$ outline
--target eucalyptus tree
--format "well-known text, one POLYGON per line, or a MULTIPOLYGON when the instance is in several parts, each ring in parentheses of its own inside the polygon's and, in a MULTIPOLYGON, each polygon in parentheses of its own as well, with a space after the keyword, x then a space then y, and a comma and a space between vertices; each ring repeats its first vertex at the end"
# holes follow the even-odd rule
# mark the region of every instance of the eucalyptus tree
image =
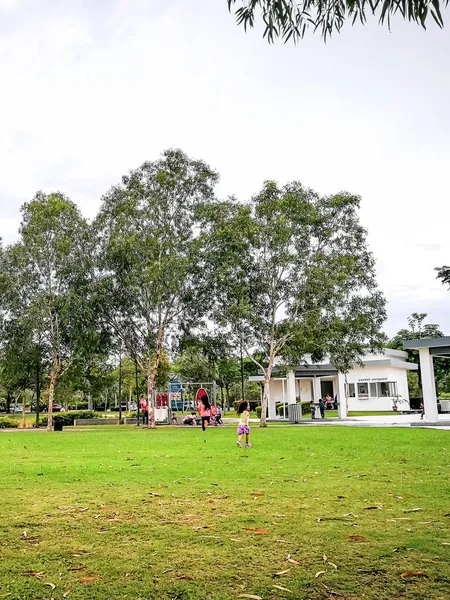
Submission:
POLYGON ((77 354, 90 343, 92 316, 88 303, 91 268, 89 264, 90 244, 89 228, 75 204, 59 192, 48 194, 39 191, 33 200, 22 207, 22 218, 19 241, 6 249, 3 263, 7 278, 6 293, 7 308, 6 319, 12 327, 25 327, 29 336, 45 355, 43 361, 48 367, 48 429, 52 429, 52 411, 56 385, 69 368, 77 354))
POLYGON ((202 161, 192 159, 179 150, 166 150, 158 161, 147 162, 127 175, 103 197, 101 208, 95 224, 98 240, 99 295, 103 298, 105 319, 127 355, 136 360, 146 377, 148 399, 150 408, 149 427, 154 427, 154 393, 156 377, 171 337, 198 324, 208 307, 210 300, 203 275, 202 231, 198 226, 196 213, 200 207, 211 202, 214 196, 214 187, 218 179, 218 174, 202 161))
POLYGON ((376 16, 380 24, 385 24, 390 27, 392 17, 398 15, 405 20, 418 24, 425 29, 431 19, 441 28, 444 24, 442 10, 448 6, 448 0, 361 0, 357 2, 350 0, 336 0, 332 2, 323 2, 319 0, 227 0, 229 11, 234 11, 238 25, 243 25, 245 30, 252 28, 259 22, 264 26, 263 35, 271 43, 280 37, 286 42, 291 39, 295 42, 304 37, 307 30, 319 31, 325 41, 334 31, 339 32, 347 21, 353 24, 357 21, 364 25, 370 16, 376 16))
POLYGON ((205 222, 210 246, 207 253, 215 283, 214 318, 230 331, 236 343, 242 342, 245 351, 264 376, 261 426, 266 426, 270 379, 277 363, 295 365, 308 352, 316 359, 329 352, 339 365, 345 367, 344 355, 348 357, 347 364, 357 359, 367 346, 380 347, 380 328, 385 316, 385 301, 376 284, 374 259, 367 247, 366 233, 358 218, 359 197, 344 193, 322 197, 295 181, 282 187, 269 180, 249 204, 240 204, 234 201, 219 203, 205 211, 205 222), (260 353, 261 359, 256 358, 255 350, 260 353))

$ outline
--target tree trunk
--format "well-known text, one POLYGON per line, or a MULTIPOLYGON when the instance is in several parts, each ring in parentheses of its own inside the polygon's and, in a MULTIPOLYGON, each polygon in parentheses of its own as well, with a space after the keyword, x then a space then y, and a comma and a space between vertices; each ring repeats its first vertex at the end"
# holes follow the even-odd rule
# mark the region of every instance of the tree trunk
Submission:
POLYGON ((52 364, 50 375, 49 393, 48 404, 48 416, 47 431, 51 431, 53 427, 53 409, 55 389, 57 380, 57 368, 55 364, 52 364))
POLYGON ((270 357, 268 366, 264 373, 263 391, 262 406, 261 412, 260 427, 267 427, 267 413, 268 405, 270 398, 270 383, 273 366, 274 359, 270 357))
POLYGON ((6 402, 6 411, 9 415, 10 412, 11 404, 11 395, 10 391, 7 391, 6 402))
POLYGON ((22 428, 25 429, 26 427, 26 416, 25 411, 26 407, 25 404, 26 400, 25 391, 24 389, 22 404, 22 428))
POLYGON ((148 398, 147 402, 148 406, 148 428, 155 428, 155 411, 154 394, 155 382, 161 358, 163 347, 163 342, 164 330, 161 326, 158 331, 156 352, 154 361, 147 379, 147 390, 148 398))
POLYGON ((40 403, 40 361, 38 358, 36 365, 36 427, 39 427, 39 423, 40 409, 39 405, 40 403))

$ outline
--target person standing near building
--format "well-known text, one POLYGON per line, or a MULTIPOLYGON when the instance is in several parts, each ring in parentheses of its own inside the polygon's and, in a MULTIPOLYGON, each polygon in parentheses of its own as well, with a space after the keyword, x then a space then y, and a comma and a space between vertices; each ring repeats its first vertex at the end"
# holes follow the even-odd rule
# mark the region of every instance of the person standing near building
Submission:
POLYGON ((321 418, 324 419, 325 417, 325 404, 322 398, 320 398, 319 401, 319 407, 321 415, 321 418))
POLYGON ((142 414, 142 421, 144 425, 148 425, 149 420, 148 413, 148 404, 147 400, 145 396, 141 396, 140 401, 140 410, 142 414))

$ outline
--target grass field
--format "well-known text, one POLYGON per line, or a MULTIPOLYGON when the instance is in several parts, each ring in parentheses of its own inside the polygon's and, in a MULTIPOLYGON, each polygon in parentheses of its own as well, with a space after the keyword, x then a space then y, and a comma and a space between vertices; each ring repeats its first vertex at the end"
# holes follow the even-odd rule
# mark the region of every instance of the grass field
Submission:
POLYGON ((252 430, 253 449, 237 449, 233 427, 208 430, 206 444, 200 429, 160 428, 155 431, 105 427, 92 430, 67 429, 63 432, 27 431, 0 431, 0 597, 14 600, 65 599, 230 599, 245 594, 273 600, 280 598, 329 599, 448 599, 450 595, 450 504, 449 491, 450 439, 447 431, 397 429, 280 427, 252 430))

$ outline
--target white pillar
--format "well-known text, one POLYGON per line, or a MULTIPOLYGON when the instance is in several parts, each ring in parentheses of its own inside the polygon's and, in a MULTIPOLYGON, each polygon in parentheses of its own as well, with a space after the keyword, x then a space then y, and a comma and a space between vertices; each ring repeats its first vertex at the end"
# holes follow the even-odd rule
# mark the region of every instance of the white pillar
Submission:
POLYGON ((269 390, 268 411, 268 418, 272 420, 276 419, 276 414, 275 401, 272 394, 271 393, 270 394, 271 390, 272 380, 269 385, 269 390))
POLYGON ((295 376, 295 372, 291 370, 287 372, 287 403, 290 404, 295 404, 296 402, 296 389, 295 376))
POLYGON ((320 408, 319 408, 318 404, 319 400, 321 397, 321 381, 320 377, 318 377, 314 376, 313 381, 313 395, 314 401, 316 405, 316 410, 315 417, 317 418, 321 418, 320 408))
POLYGON ((348 415, 347 412, 346 391, 345 388, 345 375, 339 372, 337 376, 338 388, 338 417, 341 419, 346 419, 348 415))
POLYGON ((437 400, 434 374, 433 359, 429 352, 429 348, 420 348, 419 351, 421 376, 422 382, 423 399, 425 412, 424 421, 429 422, 437 422, 438 420, 437 400))

